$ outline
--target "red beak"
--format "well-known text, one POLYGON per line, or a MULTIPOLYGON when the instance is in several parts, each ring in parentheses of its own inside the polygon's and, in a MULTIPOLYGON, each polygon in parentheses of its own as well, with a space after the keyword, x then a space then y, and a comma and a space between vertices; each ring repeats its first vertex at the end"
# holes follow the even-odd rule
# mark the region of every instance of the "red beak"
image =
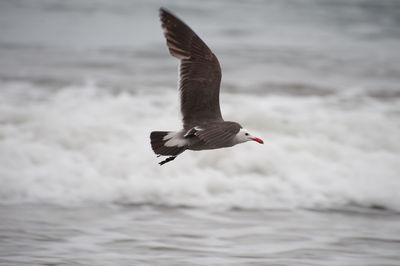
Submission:
POLYGON ((264 144, 263 140, 262 140, 259 138, 252 138, 252 140, 257 142, 261 144, 264 144))

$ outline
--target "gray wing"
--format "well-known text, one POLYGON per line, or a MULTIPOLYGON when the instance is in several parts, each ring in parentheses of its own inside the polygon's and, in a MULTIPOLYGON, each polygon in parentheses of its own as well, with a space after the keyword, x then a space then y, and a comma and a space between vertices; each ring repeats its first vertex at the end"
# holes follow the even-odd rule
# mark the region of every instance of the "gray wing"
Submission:
POLYGON ((234 136, 238 133, 241 127, 238 123, 232 122, 225 122, 221 123, 217 123, 207 127, 196 132, 195 135, 201 140, 209 145, 213 147, 224 147, 233 145, 232 141, 234 136))
POLYGON ((160 17, 170 54, 180 60, 180 76, 179 89, 181 93, 181 110, 183 117, 184 128, 190 128, 197 125, 202 122, 213 121, 223 121, 221 114, 219 103, 219 96, 221 76, 221 69, 217 58, 202 40, 184 23, 179 19, 164 9, 160 8, 160 17))

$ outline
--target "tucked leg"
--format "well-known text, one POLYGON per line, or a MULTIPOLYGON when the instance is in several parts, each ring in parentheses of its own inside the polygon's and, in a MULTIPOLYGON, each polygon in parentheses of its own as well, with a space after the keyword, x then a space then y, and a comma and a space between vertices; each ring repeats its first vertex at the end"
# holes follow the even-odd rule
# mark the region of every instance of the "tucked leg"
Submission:
POLYGON ((177 156, 172 156, 170 157, 169 157, 164 160, 158 163, 161 165, 162 165, 175 159, 177 156))

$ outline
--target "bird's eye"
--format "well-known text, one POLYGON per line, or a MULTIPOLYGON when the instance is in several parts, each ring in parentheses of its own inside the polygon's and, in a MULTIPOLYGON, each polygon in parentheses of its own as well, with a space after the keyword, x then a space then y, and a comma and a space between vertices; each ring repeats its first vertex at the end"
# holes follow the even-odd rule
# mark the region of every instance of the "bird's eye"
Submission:
POLYGON ((248 136, 249 134, 250 133, 245 133, 245 136, 248 136))

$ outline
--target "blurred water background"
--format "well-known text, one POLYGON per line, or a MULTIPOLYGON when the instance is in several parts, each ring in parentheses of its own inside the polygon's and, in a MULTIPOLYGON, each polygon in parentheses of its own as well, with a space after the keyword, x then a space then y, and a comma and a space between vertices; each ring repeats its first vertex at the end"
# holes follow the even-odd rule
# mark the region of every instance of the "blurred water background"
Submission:
POLYGON ((80 0, 62 1, 40 0, 1 0, 0 5, 0 265, 362 265, 399 265, 400 229, 400 1, 343 0, 200 1, 80 0), (187 152, 160 168, 148 142, 151 130, 175 130, 181 128, 177 82, 177 60, 168 54, 158 17, 159 6, 168 8, 190 25, 218 56, 223 70, 221 108, 225 119, 239 122, 250 131, 264 140, 265 144, 248 143, 228 149, 200 152, 187 152))

